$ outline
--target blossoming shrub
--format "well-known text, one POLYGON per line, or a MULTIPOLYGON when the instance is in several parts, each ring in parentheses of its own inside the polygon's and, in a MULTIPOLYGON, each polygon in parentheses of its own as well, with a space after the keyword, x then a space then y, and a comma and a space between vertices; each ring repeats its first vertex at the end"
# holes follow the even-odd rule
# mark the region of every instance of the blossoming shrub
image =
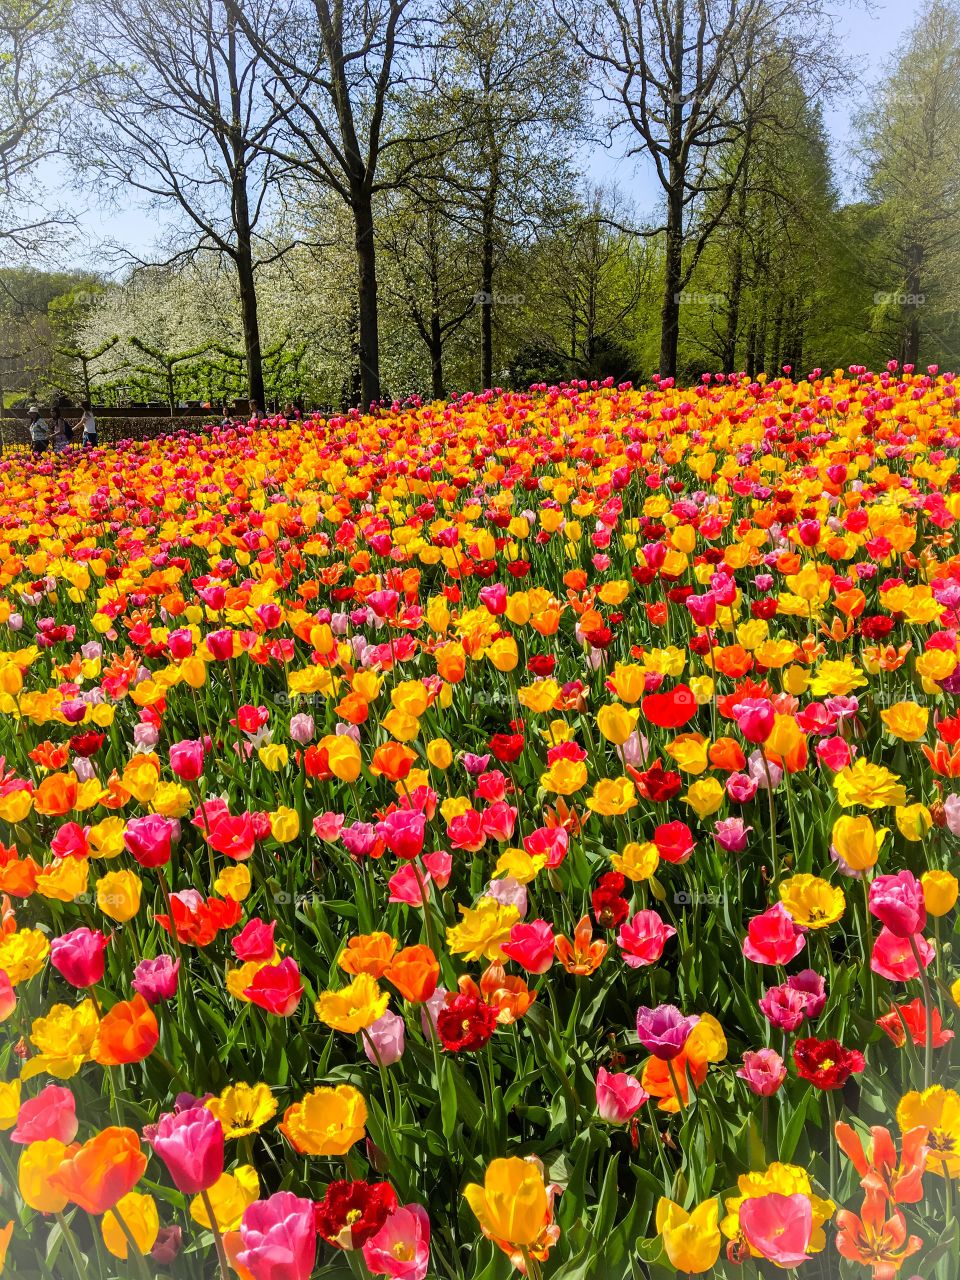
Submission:
POLYGON ((793 381, 706 376, 692 389, 578 384, 290 425, 281 422, 0 465, 0 894, 0 1257, 17 1277, 159 1276, 306 1280, 310 1276, 606 1278, 668 1275, 957 1276, 960 1261, 952 1188, 960 1170, 954 869, 960 825, 960 473, 960 397, 953 375, 888 368, 793 381))

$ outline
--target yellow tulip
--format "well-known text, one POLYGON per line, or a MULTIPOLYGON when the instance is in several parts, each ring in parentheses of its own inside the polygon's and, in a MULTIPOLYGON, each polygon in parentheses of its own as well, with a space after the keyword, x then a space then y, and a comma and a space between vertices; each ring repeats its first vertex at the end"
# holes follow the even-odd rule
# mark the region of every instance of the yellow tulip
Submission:
POLYGON ((147 1255, 153 1247, 159 1234, 159 1216, 156 1204, 151 1196, 136 1192, 130 1192, 118 1201, 114 1210, 107 1210, 101 1222, 101 1232, 105 1246, 112 1255, 122 1260, 127 1260, 129 1246, 127 1237, 118 1220, 119 1214, 141 1253, 147 1255))
POLYGON ((926 910, 931 916, 938 917, 948 914, 957 903, 960 887, 956 876, 946 870, 931 870, 922 875, 921 882, 926 910))
POLYGON ((486 1235, 522 1248, 536 1241, 548 1219, 549 1203, 542 1173, 538 1163, 516 1157, 494 1159, 486 1170, 483 1185, 468 1184, 464 1191, 464 1196, 486 1235))
POLYGON ((719 1203, 715 1198, 705 1201, 689 1212, 673 1201, 662 1196, 657 1206, 656 1226, 663 1239, 664 1248, 671 1264, 679 1272, 690 1274, 701 1274, 712 1270, 718 1260, 722 1239, 719 1229, 719 1203))

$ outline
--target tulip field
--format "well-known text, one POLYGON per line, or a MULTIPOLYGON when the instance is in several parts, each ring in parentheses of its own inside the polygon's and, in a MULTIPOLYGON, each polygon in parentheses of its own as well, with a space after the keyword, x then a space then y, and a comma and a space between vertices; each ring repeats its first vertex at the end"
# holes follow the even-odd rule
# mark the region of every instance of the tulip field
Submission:
POLYGON ((279 419, 36 458, 12 449, 0 462, 0 1259, 21 1280, 391 1278, 395 1280, 658 1280, 678 1276, 955 1280, 960 1271, 955 1179, 960 1178, 960 968, 956 955, 960 792, 960 379, 891 365, 799 379, 706 375, 693 387, 578 382, 289 423, 279 419))

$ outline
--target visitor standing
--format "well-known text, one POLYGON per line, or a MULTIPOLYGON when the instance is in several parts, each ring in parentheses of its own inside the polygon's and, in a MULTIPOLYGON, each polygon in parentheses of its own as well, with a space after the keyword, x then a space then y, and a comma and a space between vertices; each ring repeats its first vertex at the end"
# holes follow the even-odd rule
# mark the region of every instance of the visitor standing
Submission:
POLYGON ((64 417, 59 401, 53 404, 50 429, 53 450, 55 454, 62 453, 67 447, 72 437, 72 427, 64 417))
POLYGON ((34 454, 38 456, 45 452, 49 445, 50 437, 50 429, 48 424, 42 417, 38 406, 34 404, 28 408, 29 429, 31 446, 34 454))
POLYGON ((96 446, 98 442, 97 427, 96 420, 92 412, 90 401, 82 401, 82 416, 77 426, 81 432, 83 447, 91 447, 96 446))

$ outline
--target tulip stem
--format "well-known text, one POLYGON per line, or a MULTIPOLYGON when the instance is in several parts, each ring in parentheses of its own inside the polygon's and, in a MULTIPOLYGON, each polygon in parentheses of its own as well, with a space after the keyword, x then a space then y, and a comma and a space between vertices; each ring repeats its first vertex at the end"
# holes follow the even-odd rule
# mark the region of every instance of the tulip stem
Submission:
POLYGON ((678 1103, 678 1108, 682 1113, 686 1108, 687 1104, 681 1091, 680 1085, 672 1059, 667 1059, 667 1065, 669 1074, 678 1103))
POLYGON ((653 1127, 653 1134, 664 1176, 664 1184, 665 1194, 668 1198, 672 1198, 674 1177, 670 1169, 665 1154, 656 1112, 652 1101, 648 1096, 647 1105, 653 1127))
POLYGON ((136 1258, 137 1271, 143 1280, 151 1280, 150 1273, 146 1265, 145 1258, 129 1226, 115 1205, 111 1211, 128 1242, 128 1257, 136 1258))
POLYGON ((836 1136, 836 1128, 837 1122, 835 1101, 833 1091, 828 1089, 826 1093, 826 1100, 829 1122, 829 1132, 828 1136, 829 1148, 829 1191, 831 1199, 835 1200, 837 1192, 838 1168, 838 1146, 836 1136))
POLYGON ((199 1193, 206 1212, 214 1238, 222 1280, 229 1280, 229 1266, 221 1234, 215 1213, 209 1197, 208 1189, 204 1189, 199 1193))
POLYGON ((865 921, 865 930, 864 935, 867 953, 865 958, 864 973, 866 981, 866 990, 867 1012, 872 1020, 875 1015, 875 999, 872 962, 874 943, 869 900, 870 883, 865 870, 861 872, 864 897, 865 921))
POLYGON ((761 745, 760 751, 762 764, 766 779, 769 816, 773 876, 774 882, 779 881, 779 871, 776 832, 776 820, 772 778, 768 761, 761 745))
POLYGON ((527 1247, 520 1246, 520 1251, 524 1261, 527 1275, 530 1280, 541 1280, 542 1272, 538 1261, 532 1255, 527 1247))
MULTIPOLYGON (((83 1256, 80 1251, 73 1233, 62 1211, 58 1211, 55 1215, 78 1278, 78 1280, 85 1280, 87 1273, 87 1266, 83 1256)), ((116 1213, 117 1220, 123 1225, 122 1221, 116 1213)))
POLYGON ((931 1088, 932 1074, 933 1042, 933 1004, 929 981, 916 939, 916 935, 910 935, 910 944, 913 955, 918 967, 919 976, 922 987, 925 1012, 924 1082, 924 1090, 931 1088))

